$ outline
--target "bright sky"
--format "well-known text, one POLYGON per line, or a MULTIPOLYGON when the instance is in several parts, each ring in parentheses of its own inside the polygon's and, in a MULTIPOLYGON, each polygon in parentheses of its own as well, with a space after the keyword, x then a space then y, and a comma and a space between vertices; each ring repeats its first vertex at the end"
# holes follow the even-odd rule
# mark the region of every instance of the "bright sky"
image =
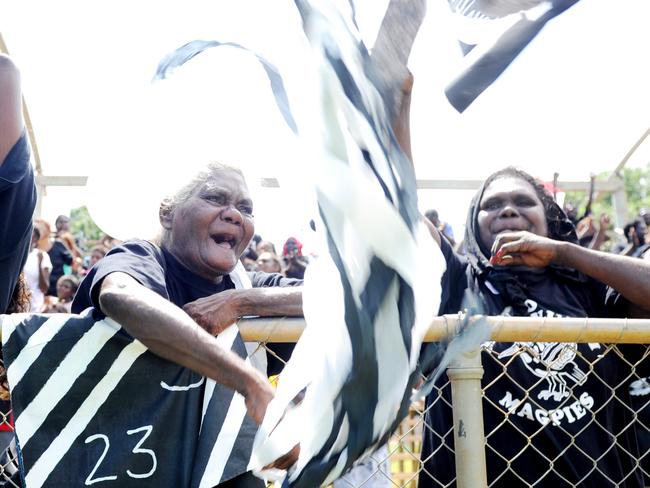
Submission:
MULTIPOLYGON (((301 36, 291 1, 191 1, 61 0, 57 2, 16 0, 0 3, 0 30, 23 75, 24 92, 33 121, 45 175, 91 175, 89 189, 50 188, 44 203, 44 216, 49 219, 85 203, 108 232, 127 234, 145 229, 145 219, 155 219, 154 197, 162 187, 162 174, 186 174, 190 160, 205 155, 243 165, 253 177, 249 180, 256 202, 257 232, 279 244, 292 234, 305 239, 310 208, 293 185, 290 192, 258 188, 256 176, 286 176, 304 169, 275 108, 262 69, 249 55, 226 49, 214 53, 214 68, 195 91, 180 83, 172 103, 149 84, 160 57, 189 40, 200 38, 239 42, 274 61, 286 76, 292 100, 305 100, 307 75, 301 78, 301 36), (173 129, 190 131, 199 121, 210 121, 204 129, 214 144, 209 147, 179 146, 180 137, 163 136, 173 129), (149 199, 149 214, 141 209, 149 199)), ((587 180, 590 173, 613 169, 650 123, 650 72, 648 65, 650 3, 646 0, 609 1, 583 0, 549 25, 512 65, 463 115, 453 112, 442 91, 459 71, 461 61, 444 0, 430 0, 428 14, 409 63, 416 79, 412 110, 412 139, 418 178, 481 179, 496 169, 513 163, 548 181, 557 170, 561 179, 587 180)), ((420 191, 421 209, 436 207, 459 235, 471 192, 420 191)), ((358 2, 358 18, 365 41, 372 45, 387 0, 358 2)), ((650 161, 649 143, 630 164, 644 164, 650 161)), ((185 135, 200 140, 201 130, 185 135)))

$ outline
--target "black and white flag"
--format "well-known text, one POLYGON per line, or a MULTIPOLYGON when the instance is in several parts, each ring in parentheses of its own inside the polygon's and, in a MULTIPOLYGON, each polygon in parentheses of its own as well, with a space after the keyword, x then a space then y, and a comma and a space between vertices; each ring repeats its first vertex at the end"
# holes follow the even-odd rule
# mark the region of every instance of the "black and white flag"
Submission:
POLYGON ((377 83, 372 60, 359 35, 350 3, 296 0, 305 33, 310 42, 320 75, 318 136, 312 139, 311 168, 320 216, 319 228, 330 254, 307 271, 303 304, 307 327, 281 377, 276 399, 272 402, 256 439, 251 467, 258 469, 299 442, 300 458, 283 481, 283 486, 312 488, 327 485, 383 445, 407 413, 418 376, 417 364, 423 336, 438 308, 440 297, 440 280, 445 267, 441 252, 435 245, 418 212, 415 176, 412 165, 397 143, 377 83), (295 399, 304 390, 304 400, 294 408, 295 399))
MULTIPOLYGON (((0 316, 4 359, 11 391, 15 429, 21 453, 26 486, 81 486, 112 481, 120 486, 209 487, 245 471, 257 427, 247 415, 242 396, 185 368, 154 355, 109 318, 97 322, 89 309, 81 315, 58 314, 54 315, 20 314, 0 316)), ((246 358, 246 348, 236 326, 231 326, 217 338, 223 346, 246 358)))
MULTIPOLYGON (((392 132, 393 106, 386 109, 381 90, 394 87, 395 80, 383 80, 360 37, 350 2, 295 1, 315 62, 313 67, 307 63, 304 68, 318 71, 312 97, 317 101, 307 120, 296 117, 292 109, 310 100, 295 99, 272 64, 260 56, 255 56, 264 66, 277 106, 288 126, 307 146, 302 170, 306 183, 313 183, 319 212, 317 226, 328 254, 309 267, 303 300, 307 328, 281 376, 275 400, 271 403, 256 439, 249 468, 256 471, 299 444, 301 452, 297 463, 284 478, 283 485, 311 488, 328 484, 384 444, 407 413, 419 372, 417 365, 423 336, 438 308, 444 260, 419 215, 414 169, 392 132), (304 392, 303 400, 294 405, 304 392)), ((223 41, 192 41, 167 57, 160 65, 157 77, 162 78, 208 49, 231 44, 223 41)))

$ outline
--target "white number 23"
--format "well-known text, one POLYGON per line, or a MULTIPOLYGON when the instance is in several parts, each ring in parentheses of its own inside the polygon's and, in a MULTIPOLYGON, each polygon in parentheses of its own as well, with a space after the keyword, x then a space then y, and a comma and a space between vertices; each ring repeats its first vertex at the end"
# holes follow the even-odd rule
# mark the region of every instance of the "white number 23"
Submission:
MULTIPOLYGON (((145 433, 132 450, 132 454, 145 454, 150 456, 152 461, 152 467, 147 473, 134 473, 127 469, 126 474, 132 478, 147 478, 153 475, 157 467, 157 459, 154 451, 150 449, 142 448, 142 445, 150 435, 153 429, 152 425, 148 425, 126 431, 127 435, 133 435, 139 432, 145 433)), ((118 475, 112 475, 93 478, 103 460, 108 452, 110 445, 109 438, 103 434, 95 434, 85 438, 85 443, 87 444, 99 439, 103 440, 105 444, 104 449, 96 464, 86 479, 85 484, 87 486, 100 482, 116 480, 118 475)))

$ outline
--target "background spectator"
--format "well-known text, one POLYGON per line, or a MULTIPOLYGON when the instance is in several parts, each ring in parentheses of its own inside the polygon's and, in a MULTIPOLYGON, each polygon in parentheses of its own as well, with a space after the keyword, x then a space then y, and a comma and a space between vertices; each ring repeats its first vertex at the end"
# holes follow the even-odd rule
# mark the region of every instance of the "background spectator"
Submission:
POLYGON ((104 247, 109 250, 118 245, 122 242, 104 233, 98 244, 103 246, 104 247))
POLYGON ((242 255, 241 260, 244 267, 247 271, 253 271, 257 269, 257 266, 256 262, 258 258, 258 254, 256 250, 258 243, 262 241, 261 236, 255 234, 246 249, 242 255))
POLYGON ((40 238, 36 246, 41 250, 47 252, 51 249, 52 244, 51 239, 51 227, 49 223, 45 220, 39 218, 34 220, 34 227, 39 228, 40 238))
POLYGON ((31 249, 24 267, 23 271, 27 285, 31 294, 30 307, 30 311, 35 312, 42 312, 45 300, 45 293, 49 286, 49 280, 52 264, 47 253, 37 248, 37 244, 40 238, 40 233, 38 227, 34 227, 32 235, 31 249))
POLYGON ((60 239, 72 254, 73 258, 72 264, 68 267, 64 265, 64 274, 70 274, 73 272, 77 273, 81 270, 83 262, 83 254, 81 250, 77 247, 74 237, 70 232, 67 231, 60 234, 59 237, 60 239))
POLYGON ((306 267, 308 263, 307 259, 302 255, 302 243, 294 237, 289 237, 286 241, 283 247, 283 258, 285 262, 285 269, 284 273, 286 277, 291 278, 303 279, 306 267))
POLYGON ((91 268, 108 253, 108 249, 101 245, 97 245, 91 249, 88 261, 88 267, 91 268))
POLYGON ((563 209, 564 211, 569 220, 575 225, 577 225, 578 221, 578 212, 577 208, 573 202, 568 201, 564 203, 563 209))
POLYGON ((72 252, 67 246, 61 237, 69 226, 69 218, 60 215, 56 220, 56 233, 51 247, 48 251, 52 265, 52 270, 50 274, 50 283, 47 291, 47 295, 52 296, 57 296, 56 285, 59 278, 65 274, 64 266, 71 266, 74 259, 72 252))
POLYGON ((282 273, 282 267, 281 262, 279 257, 269 252, 264 252, 259 255, 256 262, 257 266, 257 270, 269 273, 282 273))
POLYGON ((454 246, 455 242, 453 230, 450 224, 440 221, 438 213, 436 209, 431 209, 425 212, 425 217, 438 229, 441 234, 445 236, 452 246, 454 246))
POLYGON ((79 286, 79 279, 73 275, 62 275, 57 281, 57 300, 50 303, 47 307, 46 312, 51 313, 71 313, 71 304, 79 286))
POLYGON ((650 209, 646 208, 641 208, 639 212, 639 216, 643 219, 647 227, 650 227, 650 209))
POLYGON ((259 255, 264 252, 269 252, 273 254, 277 254, 274 244, 270 241, 263 240, 259 241, 256 247, 256 251, 258 255, 259 255))
POLYGON ((626 240, 613 248, 613 252, 627 256, 636 257, 641 257, 650 246, 646 242, 647 227, 645 221, 642 217, 638 217, 635 219, 627 223, 624 227, 623 232, 626 240))
POLYGON ((576 226, 576 231, 579 243, 582 247, 586 247, 590 249, 599 250, 608 239, 607 232, 610 226, 610 217, 606 214, 601 214, 601 215, 596 226, 593 215, 589 215, 580 220, 576 226))

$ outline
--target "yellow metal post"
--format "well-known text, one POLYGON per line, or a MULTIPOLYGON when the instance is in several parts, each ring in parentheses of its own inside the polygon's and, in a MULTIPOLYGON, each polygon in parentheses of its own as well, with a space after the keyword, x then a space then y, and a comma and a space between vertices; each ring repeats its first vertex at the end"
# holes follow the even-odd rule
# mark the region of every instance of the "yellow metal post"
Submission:
POLYGON ((453 406, 454 436, 455 456, 457 483, 457 488, 482 488, 487 486, 485 451, 485 442, 483 425, 482 396, 481 381, 483 374, 479 350, 462 355, 453 361, 447 372, 451 382, 453 406))

